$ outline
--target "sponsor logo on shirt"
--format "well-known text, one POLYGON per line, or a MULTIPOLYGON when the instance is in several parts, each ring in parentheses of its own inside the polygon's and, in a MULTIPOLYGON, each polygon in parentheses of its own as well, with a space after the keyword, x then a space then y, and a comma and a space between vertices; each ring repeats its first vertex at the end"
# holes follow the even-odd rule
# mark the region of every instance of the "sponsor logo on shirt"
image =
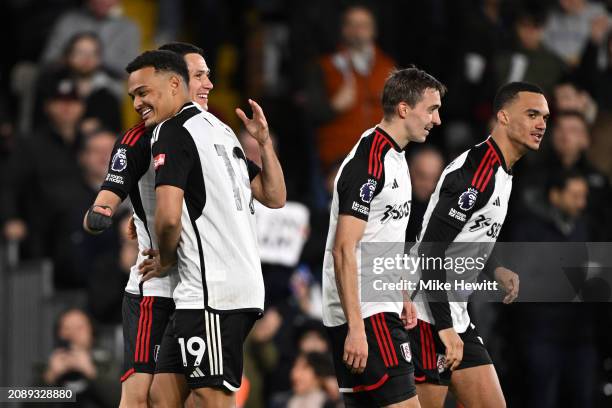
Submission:
POLYGON ((124 180, 122 176, 120 176, 108 173, 106 177, 106 181, 118 184, 124 184, 124 180))
POLYGON ((160 166, 164 165, 165 161, 165 154, 161 153, 163 154, 158 154, 158 155, 154 157, 154 169, 157 170, 160 166))
POLYGON ((369 215, 369 208, 356 202, 353 202, 352 206, 352 210, 356 211, 365 215, 369 215))
POLYGON ((128 149, 123 148, 119 148, 113 156, 111 166, 112 171, 121 172, 127 167, 127 161, 126 150, 128 149))
POLYGON ((370 203, 374 195, 374 191, 375 191, 377 185, 377 181, 373 179, 370 179, 360 187, 360 197, 362 201, 366 203, 370 203))
POLYGON ((480 214, 474 221, 472 225, 469 227, 469 231, 472 232, 482 229, 491 225, 491 218, 487 218, 482 214, 480 214))
POLYGON ((410 212, 410 200, 402 204, 386 205, 385 211, 381 220, 381 223, 386 223, 389 219, 398 220, 402 219, 409 216, 410 212))
POLYGON ((463 213, 458 211, 453 208, 451 208, 448 214, 450 216, 462 222, 465 222, 466 220, 466 214, 463 213))
POLYGON ((460 195, 458 202, 459 208, 464 211, 468 211, 472 209, 476 202, 478 192, 475 188, 469 187, 465 192, 460 195))

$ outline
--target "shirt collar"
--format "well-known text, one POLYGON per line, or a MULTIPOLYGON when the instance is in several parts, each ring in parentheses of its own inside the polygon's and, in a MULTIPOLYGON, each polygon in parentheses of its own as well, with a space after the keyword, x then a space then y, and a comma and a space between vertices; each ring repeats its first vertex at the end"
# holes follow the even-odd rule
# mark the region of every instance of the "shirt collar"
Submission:
POLYGON ((401 152, 402 150, 391 136, 380 127, 378 126, 376 126, 375 130, 382 135, 391 143, 393 147, 396 151, 401 152))
POLYGON ((511 168, 510 170, 506 164, 504 157, 499 147, 495 141, 492 136, 489 136, 487 140, 488 144, 489 142, 493 148, 496 152, 499 157, 500 161, 500 163, 503 169, 507 174, 512 175, 513 173, 511 168))

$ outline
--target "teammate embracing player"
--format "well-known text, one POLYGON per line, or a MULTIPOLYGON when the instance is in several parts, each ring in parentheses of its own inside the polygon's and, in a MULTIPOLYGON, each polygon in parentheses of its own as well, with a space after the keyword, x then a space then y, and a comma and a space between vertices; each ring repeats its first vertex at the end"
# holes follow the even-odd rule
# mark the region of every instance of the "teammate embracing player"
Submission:
POLYGON ((433 127, 441 124, 439 110, 446 87, 425 72, 414 67, 393 72, 385 83, 382 98, 384 116, 380 124, 364 133, 342 164, 335 181, 327 242, 324 259, 323 298, 323 320, 331 339, 333 356, 337 379, 347 407, 419 407, 413 376, 413 367, 406 349, 409 345, 407 329, 417 323, 411 302, 361 302, 359 286, 361 242, 404 242, 411 199, 411 183, 404 150, 409 142, 424 142, 433 127), (388 205, 408 208, 399 216, 382 222, 388 205))
MULTIPOLYGON (((490 137, 458 157, 444 170, 428 205, 418 240, 418 253, 430 258, 443 258, 450 256, 452 242, 484 244, 489 252, 485 254, 480 245, 479 256, 489 256, 505 218, 512 186, 512 167, 527 151, 537 151, 543 138, 549 113, 547 102, 542 92, 537 86, 522 82, 514 82, 501 86, 493 102, 496 122, 490 137)), ((460 403, 467 407, 504 407, 505 400, 491 359, 468 314, 466 302, 448 302, 447 294, 428 291, 426 302, 416 302, 418 325, 409 333, 415 362, 415 379, 421 405, 427 408, 443 408, 449 384, 460 403)), ((495 264, 489 266, 493 271, 496 279, 507 292, 504 302, 509 304, 518 296, 519 278, 514 272, 495 264)), ((422 280, 446 280, 446 270, 431 268, 422 271, 422 280)), ((470 245, 466 244, 459 248, 467 249, 470 245)))

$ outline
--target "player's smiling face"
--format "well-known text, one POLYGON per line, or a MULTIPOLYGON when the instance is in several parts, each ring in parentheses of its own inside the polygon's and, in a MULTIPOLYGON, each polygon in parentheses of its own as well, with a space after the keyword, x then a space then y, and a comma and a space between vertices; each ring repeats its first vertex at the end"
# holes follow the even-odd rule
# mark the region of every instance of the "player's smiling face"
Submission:
POLYGON ((430 132, 433 127, 441 124, 439 109, 441 106, 441 98, 438 90, 431 88, 426 88, 423 93, 421 100, 412 109, 407 103, 400 103, 400 117, 402 117, 408 134, 409 141, 417 142, 421 143, 425 141, 430 132))
POLYGON ((196 53, 188 53, 184 58, 188 68, 189 74, 189 89, 190 99, 199 104, 204 110, 208 110, 208 97, 210 92, 213 88, 213 84, 210 80, 210 70, 207 65, 205 59, 200 55, 196 53))
POLYGON ((154 126, 173 115, 176 108, 176 100, 173 96, 176 91, 178 81, 178 86, 182 86, 176 75, 168 72, 156 72, 153 67, 145 67, 131 73, 128 78, 128 92, 133 101, 134 108, 144 122, 146 127, 154 126))
POLYGON ((508 138, 515 144, 520 145, 529 150, 535 151, 539 149, 542 140, 546 129, 546 124, 550 114, 547 102, 543 94, 531 92, 519 92, 515 100, 509 103, 501 112, 506 121, 508 138))

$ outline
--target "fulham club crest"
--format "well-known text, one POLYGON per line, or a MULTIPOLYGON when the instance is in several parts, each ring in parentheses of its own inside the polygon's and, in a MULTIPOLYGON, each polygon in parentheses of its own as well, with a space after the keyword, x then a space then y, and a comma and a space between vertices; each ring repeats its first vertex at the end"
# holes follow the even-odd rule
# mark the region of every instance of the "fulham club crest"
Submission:
POLYGON ((409 343, 407 341, 406 343, 402 343, 400 346, 401 353, 403 357, 406 361, 410 363, 412 359, 412 357, 409 343))

